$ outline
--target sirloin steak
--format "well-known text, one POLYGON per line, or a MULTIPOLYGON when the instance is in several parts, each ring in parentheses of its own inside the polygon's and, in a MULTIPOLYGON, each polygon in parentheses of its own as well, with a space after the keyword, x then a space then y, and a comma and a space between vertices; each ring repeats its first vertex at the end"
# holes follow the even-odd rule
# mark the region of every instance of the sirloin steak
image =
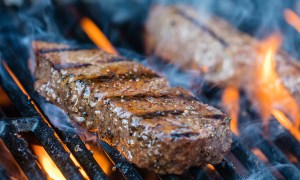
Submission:
POLYGON ((42 42, 34 42, 33 47, 35 51, 36 59, 35 78, 36 76, 35 88, 46 100, 55 104, 67 112, 71 119, 84 126, 90 131, 97 132, 102 139, 109 143, 125 156, 128 161, 142 168, 146 168, 160 174, 181 174, 190 167, 204 165, 208 163, 216 164, 220 162, 230 149, 232 140, 229 125, 229 118, 219 110, 197 101, 191 93, 179 87, 170 87, 165 78, 159 76, 153 71, 138 63, 119 56, 110 54, 98 49, 81 50, 69 49, 65 45, 42 42))

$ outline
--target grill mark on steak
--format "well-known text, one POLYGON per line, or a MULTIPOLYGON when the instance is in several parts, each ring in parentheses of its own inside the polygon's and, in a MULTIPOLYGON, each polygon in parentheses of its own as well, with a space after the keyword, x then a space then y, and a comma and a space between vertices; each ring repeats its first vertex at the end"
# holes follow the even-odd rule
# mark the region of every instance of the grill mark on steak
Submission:
POLYGON ((93 64, 85 63, 82 64, 78 63, 65 63, 63 64, 59 63, 55 63, 57 64, 53 64, 54 69, 59 70, 66 69, 75 68, 79 68, 91 66, 93 64))
POLYGON ((211 115, 207 115, 202 117, 213 119, 221 118, 225 118, 225 116, 223 115, 217 114, 213 114, 211 115))
MULTIPOLYGON (((172 115, 183 115, 184 113, 184 111, 180 110, 175 110, 173 111, 161 111, 145 113, 140 115, 139 116, 146 119, 153 119, 157 117, 172 115)), ((220 120, 221 119, 227 117, 223 115, 202 115, 203 118, 214 119, 220 120)))
POLYGON ((133 74, 117 74, 117 75, 112 72, 110 75, 106 76, 100 76, 89 78, 84 78, 81 80, 86 80, 91 82, 92 83, 110 82, 116 81, 120 79, 120 78, 124 80, 129 80, 136 81, 147 78, 156 78, 160 77, 156 74, 143 74, 139 75, 133 74))
POLYGON ((177 12, 177 13, 190 22, 196 26, 200 28, 204 31, 208 33, 217 40, 221 43, 224 48, 228 47, 229 45, 225 40, 220 37, 212 30, 208 27, 203 24, 194 18, 190 16, 183 11, 178 9, 177 12))
MULTIPOLYGON (((121 57, 115 57, 113 58, 112 58, 107 62, 104 63, 108 63, 119 62, 124 61, 128 59, 121 57)), ((94 61, 98 63, 100 64, 105 62, 102 62, 104 61, 99 60, 94 61)))
POLYGON ((141 117, 147 119, 152 119, 158 117, 172 115, 181 115, 185 112, 181 110, 175 110, 173 111, 163 111, 151 112, 139 115, 141 117))
POLYGON ((181 100, 187 100, 193 102, 191 101, 196 101, 196 98, 183 94, 179 94, 161 93, 146 93, 142 94, 138 94, 130 96, 115 96, 109 97, 109 99, 114 100, 120 100, 129 101, 145 99, 150 98, 156 99, 158 98, 163 99, 167 99, 176 97, 176 99, 181 100))
MULTIPOLYGON (((144 97, 140 97, 127 100, 121 99, 108 99, 107 101, 111 104, 116 107, 123 107, 124 110, 129 111, 134 115, 137 116, 141 116, 158 112, 159 111, 163 112, 165 111, 169 112, 174 111, 185 111, 186 113, 191 112, 192 112, 196 113, 199 109, 199 105, 195 101, 175 96, 169 96, 171 97, 166 96, 158 97, 147 97, 147 95, 144 99, 144 97)), ((162 113, 157 113, 160 114, 162 113)))
MULTIPOLYGON (((83 64, 79 63, 55 63, 54 65, 53 63, 53 67, 57 70, 68 69, 72 68, 76 69, 77 68, 81 68, 90 66, 93 64, 87 63, 81 63, 83 64)), ((100 64, 103 63, 112 63, 117 62, 124 61, 124 58, 113 58, 111 59, 107 62, 101 62, 101 60, 96 60, 96 62, 100 64)))
POLYGON ((76 48, 64 48, 50 49, 42 49, 35 52, 39 54, 44 54, 54 52, 58 52, 69 51, 73 51, 82 50, 82 48, 78 48, 80 47, 76 48))

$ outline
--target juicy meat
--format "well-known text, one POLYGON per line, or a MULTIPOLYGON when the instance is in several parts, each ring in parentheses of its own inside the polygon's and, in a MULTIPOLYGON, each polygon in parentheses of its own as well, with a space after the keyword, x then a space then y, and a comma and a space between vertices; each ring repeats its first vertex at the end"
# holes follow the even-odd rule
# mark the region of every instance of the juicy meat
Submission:
MULTIPOLYGON (((231 86, 242 87, 252 83, 250 78, 255 73, 256 63, 262 57, 255 52, 259 52, 260 42, 246 34, 239 31, 220 18, 197 11, 190 7, 186 6, 158 6, 153 8, 146 23, 145 44, 148 53, 153 53, 168 61, 185 69, 195 69, 201 71, 204 75, 205 80, 221 86, 231 86)), ((282 83, 296 99, 300 105, 300 63, 280 50, 276 55, 276 71, 282 83)))
POLYGON ((146 168, 160 174, 180 174, 192 166, 198 166, 210 163, 215 164, 220 162, 230 149, 232 139, 227 116, 220 111, 198 101, 187 91, 179 87, 171 88, 166 80, 151 70, 138 63, 96 49, 88 50, 39 51, 38 45, 35 46, 37 64, 35 72, 35 89, 49 101, 64 109, 69 115, 74 120, 91 131, 99 132, 99 136, 116 148, 131 162, 142 168, 146 168))

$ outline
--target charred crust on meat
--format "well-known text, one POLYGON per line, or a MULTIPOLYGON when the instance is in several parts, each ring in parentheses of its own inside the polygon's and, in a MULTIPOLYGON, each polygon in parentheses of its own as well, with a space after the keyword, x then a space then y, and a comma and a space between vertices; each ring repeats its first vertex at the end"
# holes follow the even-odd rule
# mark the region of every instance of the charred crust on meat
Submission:
POLYGON ((82 50, 82 48, 59 48, 57 49, 42 49, 35 52, 38 54, 42 54, 54 52, 60 52, 69 51, 73 51, 82 50))
MULTIPOLYGON (((111 58, 108 62, 108 63, 119 62, 127 60, 126 58, 120 57, 113 57, 115 58, 111 58)), ((96 62, 101 63, 102 63, 104 62, 100 60, 96 60, 96 62)))
MULTIPOLYGON (((228 117, 224 116, 226 115, 216 114, 212 114, 214 115, 208 115, 203 117, 208 118, 222 120, 223 119, 227 122, 228 121, 228 117)), ((230 118, 229 119, 230 121, 230 118)))
POLYGON ((178 138, 184 137, 188 138, 193 136, 197 136, 197 133, 193 132, 184 132, 186 133, 178 132, 173 132, 175 133, 171 133, 170 136, 175 139, 178 138))
POLYGON ((140 115, 139 116, 145 119, 151 119, 161 116, 176 115, 180 115, 184 113, 184 111, 179 110, 175 110, 173 111, 163 111, 151 112, 140 115))
POLYGON ((57 70, 67 69, 72 68, 79 68, 91 66, 91 64, 86 63, 82 64, 78 63, 67 63, 61 64, 55 63, 57 64, 53 64, 53 67, 57 70))
POLYGON ((192 97, 184 95, 177 96, 173 94, 159 93, 153 93, 149 92, 151 93, 139 94, 138 94, 130 96, 118 96, 110 97, 111 100, 118 100, 123 99, 123 101, 128 101, 145 99, 146 100, 155 99, 159 98, 160 99, 166 99, 175 98, 179 100, 187 100, 191 102, 192 103, 196 100, 192 97))
POLYGON ((99 76, 91 78, 86 78, 82 80, 90 80, 88 81, 96 83, 99 82, 109 82, 116 81, 121 79, 125 80, 129 80, 138 81, 143 78, 154 78, 159 77, 158 75, 154 74, 143 74, 139 75, 131 74, 118 74, 110 73, 109 75, 103 76, 99 76))
POLYGON ((178 8, 176 12, 184 18, 196 26, 202 29, 208 33, 213 37, 219 41, 222 45, 222 46, 226 48, 226 47, 230 46, 229 45, 225 40, 220 37, 212 30, 208 27, 203 24, 183 11, 179 9, 178 8))

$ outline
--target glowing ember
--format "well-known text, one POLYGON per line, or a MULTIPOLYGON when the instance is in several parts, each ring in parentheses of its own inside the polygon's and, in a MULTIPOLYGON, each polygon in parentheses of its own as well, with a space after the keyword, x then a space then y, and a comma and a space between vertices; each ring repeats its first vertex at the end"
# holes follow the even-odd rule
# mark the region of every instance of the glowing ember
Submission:
POLYGON ((113 54, 117 54, 117 52, 110 42, 100 29, 97 26, 93 21, 86 17, 82 19, 80 23, 81 25, 81 26, 90 39, 100 48, 108 52, 113 54))
POLYGON ((291 25, 293 27, 300 33, 300 17, 293 11, 289 9, 285 9, 284 11, 284 15, 285 19, 289 25, 291 25))
POLYGON ((47 153, 42 146, 34 145, 32 145, 32 148, 34 152, 34 154, 38 156, 38 159, 37 159, 39 163, 45 171, 47 174, 49 178, 57 180, 64 180, 65 178, 56 165, 47 153))
POLYGON ((239 104, 239 93, 238 88, 231 86, 224 89, 222 97, 222 104, 225 110, 229 115, 231 119, 230 126, 231 129, 234 134, 239 135, 238 126, 238 122, 239 104))
MULTIPOLYGON (((254 100, 256 107, 258 107, 261 113, 262 118, 264 121, 264 125, 266 125, 267 120, 270 119, 272 113, 279 111, 289 115, 289 118, 296 122, 300 119, 299 109, 295 99, 291 95, 285 88, 278 77, 276 70, 276 63, 275 59, 277 50, 280 46, 281 40, 281 36, 278 34, 274 34, 263 42, 258 53, 258 61, 255 73, 254 74, 254 79, 249 85, 251 86, 247 89, 251 91, 247 92, 251 95, 254 100)), ((288 122, 285 123, 291 123, 289 119, 285 118, 288 122)))

